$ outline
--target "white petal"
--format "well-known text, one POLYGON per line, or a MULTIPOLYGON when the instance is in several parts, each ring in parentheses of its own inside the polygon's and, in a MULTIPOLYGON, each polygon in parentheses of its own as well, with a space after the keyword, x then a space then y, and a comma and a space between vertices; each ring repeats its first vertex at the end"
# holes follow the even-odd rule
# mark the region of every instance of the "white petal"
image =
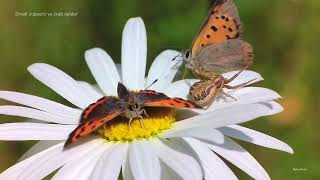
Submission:
POLYGON ((116 65, 117 71, 120 77, 121 83, 122 81, 122 65, 117 63, 118 64, 114 64, 116 65))
POLYGON ((9 91, 0 91, 0 98, 20 104, 31 107, 51 113, 57 115, 68 118, 80 117, 81 113, 81 111, 77 109, 71 108, 69 107, 56 102, 39 97, 27 94, 9 91))
POLYGON ((78 82, 83 89, 90 98, 95 99, 95 101, 103 97, 104 94, 100 91, 94 86, 86 82, 82 81, 78 81, 78 82))
POLYGON ((86 180, 90 179, 91 174, 94 170, 96 168, 101 168, 96 166, 96 165, 99 160, 101 156, 110 146, 109 144, 102 144, 94 149, 94 150, 89 152, 81 157, 65 165, 56 173, 52 179, 53 180, 63 180, 67 179, 74 180, 86 180))
POLYGON ((163 90, 163 94, 164 93, 170 97, 177 97, 185 99, 187 99, 187 95, 188 97, 190 87, 199 80, 193 79, 187 79, 183 80, 177 81, 171 84, 166 88, 163 90))
POLYGON ((32 119, 27 119, 24 121, 22 122, 33 123, 42 123, 47 124, 50 122, 45 122, 40 120, 32 119))
POLYGON ((68 135, 78 126, 74 125, 62 125, 54 124, 32 123, 24 123, 20 122, 22 123, 10 123, 0 124, 0 140, 8 141, 15 140, 15 141, 22 140, 63 140, 67 139, 68 135))
POLYGON ((160 160, 161 174, 161 180, 183 180, 180 176, 175 173, 171 168, 161 161, 160 160))
POLYGON ((106 95, 116 95, 117 85, 118 82, 120 82, 120 77, 118 73, 117 69, 113 61, 109 55, 103 50, 99 48, 92 48, 94 49, 87 50, 85 53, 85 58, 88 65, 95 79, 100 87, 106 95))
POLYGON ((285 143, 277 139, 267 135, 254 130, 237 125, 231 125, 227 127, 218 128, 223 134, 240 140, 245 141, 262 146, 287 152, 293 155, 293 151, 291 147, 285 143))
POLYGON ((188 119, 176 122, 173 124, 173 128, 176 128, 175 131, 184 131, 190 129, 202 127, 206 127, 217 128, 229 125, 243 123, 254 119, 263 116, 270 115, 270 112, 274 112, 273 106, 271 106, 271 103, 263 102, 261 103, 257 103, 242 105, 238 105, 222 109, 212 111, 196 116, 192 117, 188 119))
POLYGON ((7 105, 9 106, 0 106, 0 114, 24 117, 38 120, 50 122, 62 124, 77 124, 78 122, 78 118, 81 118, 79 117, 67 118, 56 115, 39 110, 26 107, 15 106, 11 106, 7 105))
POLYGON ((123 31, 122 42, 122 76, 124 85, 129 89, 134 90, 144 89, 145 83, 145 79, 144 81, 145 76, 146 64, 147 47, 147 43, 146 30, 142 18, 130 18, 127 22, 123 31))
POLYGON ((281 96, 277 93, 276 92, 269 89, 257 87, 246 87, 238 90, 232 91, 224 91, 235 98, 236 100, 229 98, 225 96, 221 96, 217 97, 215 101, 212 104, 207 110, 195 110, 195 112, 202 113, 218 109, 220 109, 236 105, 243 104, 247 104, 260 102, 269 101, 281 98, 281 96))
POLYGON ((64 142, 60 140, 42 140, 38 142, 34 145, 25 153, 19 158, 18 162, 20 162, 34 155, 59 143, 64 142))
POLYGON ((160 135, 161 138, 183 137, 192 137, 196 138, 201 139, 212 141, 216 143, 220 144, 224 142, 224 135, 220 132, 218 130, 206 128, 197 128, 183 131, 177 130, 177 132, 175 128, 171 128, 171 129, 167 131, 160 135))
POLYGON ((129 150, 129 154, 130 166, 135 179, 144 180, 149 180, 151 179, 156 180, 160 180, 160 165, 158 157, 155 155, 151 147, 146 140, 141 140, 139 141, 134 141, 130 146, 129 150))
POLYGON ((114 145, 102 155, 95 168, 90 178, 95 180, 95 179, 99 180, 100 179, 117 180, 119 175, 122 163, 124 158, 127 151, 128 146, 125 144, 116 144, 118 145, 114 145))
POLYGON ((175 75, 179 69, 180 65, 181 66, 182 62, 177 63, 176 61, 172 61, 173 58, 177 56, 180 52, 172 50, 166 50, 159 54, 153 62, 149 70, 146 86, 150 85, 156 80, 158 80, 155 84, 150 87, 150 89, 153 89, 158 91, 162 91, 162 89, 166 88, 172 81, 174 79, 175 75))
POLYGON ((49 87, 57 93, 73 104, 79 107, 84 109, 85 108, 95 100, 91 99, 88 95, 87 96, 80 86, 77 81, 76 81, 71 77, 62 71, 48 64, 37 63, 28 67, 28 71, 37 79, 49 87))
POLYGON ((129 157, 129 153, 126 153, 124 159, 122 163, 122 172, 123 180, 134 180, 134 179, 131 168, 130 163, 129 157))
POLYGON ((184 139, 193 149, 197 154, 201 163, 202 167, 204 170, 204 179, 208 180, 212 179, 212 180, 216 179, 227 180, 236 180, 237 178, 235 175, 227 165, 213 152, 203 143, 201 141, 193 139, 194 138, 184 138, 184 139))
POLYGON ((96 140, 92 140, 88 142, 81 144, 67 150, 63 150, 64 142, 51 147, 25 160, 18 163, 6 170, 0 174, 0 179, 13 179, 17 180, 32 179, 41 179, 45 177, 60 167, 69 162, 73 160, 77 159, 81 157, 88 152, 94 150, 97 146, 101 145, 102 141, 98 139, 96 140))
POLYGON ((264 169, 255 159, 249 152, 244 149, 239 145, 230 139, 226 137, 224 145, 219 145, 209 144, 205 142, 209 148, 230 162, 242 170, 255 179, 263 180, 267 180, 270 179, 270 178, 267 173, 264 169))
POLYGON ((202 176, 201 169, 197 161, 192 157, 188 155, 181 153, 170 148, 161 142, 157 140, 155 140, 150 142, 153 146, 153 150, 159 157, 162 161, 176 172, 182 179, 187 180, 201 180, 202 176))
POLYGON ((283 107, 278 103, 274 101, 270 101, 268 102, 264 102, 264 104, 268 105, 270 107, 271 111, 269 111, 269 113, 265 115, 272 115, 277 114, 283 111, 283 107))
MULTIPOLYGON (((252 84, 259 81, 263 80, 263 79, 260 74, 253 71, 246 70, 239 74, 239 75, 236 79, 229 83, 228 85, 233 86, 239 85, 240 84, 245 83, 251 80, 256 79, 249 84, 252 84)), ((235 75, 235 74, 239 72, 240 71, 231 71, 233 72, 224 73, 223 76, 228 79, 235 75)))

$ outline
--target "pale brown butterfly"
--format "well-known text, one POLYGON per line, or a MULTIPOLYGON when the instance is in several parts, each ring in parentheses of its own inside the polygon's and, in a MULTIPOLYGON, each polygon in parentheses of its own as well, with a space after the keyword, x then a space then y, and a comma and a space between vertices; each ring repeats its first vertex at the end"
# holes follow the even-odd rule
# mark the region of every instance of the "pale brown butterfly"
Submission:
POLYGON ((253 55, 253 50, 250 44, 240 39, 241 24, 237 8, 232 0, 217 0, 213 5, 208 14, 193 42, 191 50, 189 50, 183 53, 183 59, 186 64, 186 67, 192 70, 193 72, 201 81, 192 85, 189 92, 189 98, 195 103, 202 107, 209 107, 217 96, 221 94, 225 95, 234 99, 233 97, 223 92, 223 88, 234 89, 245 86, 254 80, 235 86, 226 85, 234 80, 238 75, 252 63, 253 55), (230 79, 224 78, 221 74, 226 72, 237 70, 240 71, 230 79))

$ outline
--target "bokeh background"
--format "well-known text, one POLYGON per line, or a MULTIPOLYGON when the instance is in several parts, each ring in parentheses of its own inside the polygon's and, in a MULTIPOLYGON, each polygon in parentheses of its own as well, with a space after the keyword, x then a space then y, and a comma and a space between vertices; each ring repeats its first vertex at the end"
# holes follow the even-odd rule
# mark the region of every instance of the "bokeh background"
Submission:
MULTIPOLYGON (((68 104, 67 102, 45 86, 38 82, 25 69, 32 63, 41 62, 53 65, 65 71, 75 78, 95 83, 84 61, 84 51, 94 47, 104 48, 119 64, 121 55, 121 39, 123 27, 128 18, 138 16, 143 18, 146 26, 148 37, 148 65, 150 65, 154 57, 164 49, 173 49, 182 50, 190 47, 191 42, 213 1, 205 0, 163 0, 159 1, 141 0, 132 0, 128 1, 120 0, 77 0, 61 1, 19 0, 0 0, 0 89, 29 93, 68 104), (16 16, 16 12, 75 12, 78 16, 44 17, 16 16)), ((279 102, 286 108, 281 114, 266 118, 260 118, 245 124, 247 126, 273 136, 288 143, 295 151, 293 155, 252 145, 245 143, 241 143, 265 168, 273 179, 320 179, 320 135, 319 130, 320 126, 320 82, 319 78, 320 60, 319 40, 320 30, 320 0, 234 0, 238 6, 244 27, 244 38, 253 44, 255 51, 255 59, 251 69, 261 73, 266 80, 257 84, 277 91, 284 97, 279 102), (302 168, 302 171, 295 171, 294 168, 302 168)), ((0 144, 0 172, 14 164, 17 160, 34 142, 2 142, 0 144)), ((0 123, 19 121, 24 119, 0 115, 0 123)), ((246 174, 231 166, 241 179, 251 179, 246 174)), ((0 105, 9 104, 1 99, 0 105)))

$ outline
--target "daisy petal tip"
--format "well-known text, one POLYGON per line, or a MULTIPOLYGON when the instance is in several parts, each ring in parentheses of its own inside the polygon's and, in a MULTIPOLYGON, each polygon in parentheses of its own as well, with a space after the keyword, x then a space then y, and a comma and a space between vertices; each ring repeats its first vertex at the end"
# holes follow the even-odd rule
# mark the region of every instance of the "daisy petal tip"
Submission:
POLYGON ((88 64, 91 62, 89 61, 96 61, 98 59, 106 60, 106 62, 108 58, 112 59, 111 58, 107 53, 107 52, 100 48, 95 47, 95 48, 90 49, 85 51, 85 59, 88 64))
POLYGON ((143 21, 141 17, 132 17, 134 18, 130 18, 127 22, 128 23, 143 23, 143 21))
POLYGON ((34 63, 27 67, 27 71, 33 75, 33 76, 37 78, 38 76, 41 77, 43 76, 41 75, 43 71, 48 71, 48 70, 57 72, 57 68, 49 64, 43 63, 34 63))
POLYGON ((100 48, 96 47, 93 48, 89 49, 85 51, 85 57, 92 55, 96 53, 100 53, 105 51, 100 48))
MULTIPOLYGON (((134 18, 130 18, 126 23, 124 29, 123 34, 133 31, 133 32, 135 31, 141 35, 143 35, 144 39, 146 39, 146 31, 144 22, 141 17, 136 17, 134 18)), ((131 33, 130 35, 132 35, 131 33)))
POLYGON ((36 68, 41 68, 43 66, 48 66, 48 64, 42 63, 36 63, 29 65, 27 68, 27 69, 30 73, 34 72, 34 70, 38 69, 36 68))
POLYGON ((270 89, 263 88, 266 90, 268 90, 266 91, 270 93, 268 94, 272 94, 272 99, 276 99, 274 100, 280 99, 283 97, 278 93, 277 92, 270 89))
POLYGON ((284 151, 292 155, 294 154, 294 150, 287 144, 285 144, 284 151))
POLYGON ((273 114, 276 114, 281 112, 285 109, 280 105, 281 104, 275 103, 273 108, 274 108, 273 112, 275 113, 273 114))
POLYGON ((124 32, 132 29, 138 29, 143 30, 142 32, 146 33, 145 29, 145 25, 144 22, 141 17, 136 17, 132 18, 128 19, 128 20, 125 25, 124 30, 124 32))
POLYGON ((175 56, 181 53, 182 52, 180 52, 176 50, 171 49, 167 49, 163 51, 162 51, 160 55, 163 53, 166 54, 170 55, 175 56))
POLYGON ((269 108, 268 112, 265 112, 267 113, 263 116, 269 116, 277 114, 283 111, 284 109, 281 105, 274 101, 270 102, 261 102, 261 103, 269 108))
POLYGON ((245 73, 246 75, 254 77, 256 79, 255 82, 261 81, 264 80, 264 79, 260 73, 253 71, 250 70, 246 70, 245 73))
POLYGON ((283 97, 279 94, 277 94, 277 98, 275 99, 282 99, 283 97))

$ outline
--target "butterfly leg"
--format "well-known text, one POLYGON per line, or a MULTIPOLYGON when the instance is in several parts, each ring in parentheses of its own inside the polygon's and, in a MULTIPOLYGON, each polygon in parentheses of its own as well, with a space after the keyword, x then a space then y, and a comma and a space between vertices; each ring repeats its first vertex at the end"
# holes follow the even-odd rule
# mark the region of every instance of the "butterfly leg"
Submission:
POLYGON ((142 120, 144 118, 140 119, 139 118, 140 127, 144 129, 145 128, 144 124, 142 120))
POLYGON ((234 86, 230 86, 225 84, 224 87, 228 89, 238 89, 243 87, 249 84, 257 79, 256 77, 255 79, 253 79, 244 83, 234 86))
POLYGON ((128 123, 127 134, 126 132, 127 136, 131 128, 131 123, 133 119, 131 116, 128 123))
POLYGON ((143 118, 144 120, 143 116, 140 115, 136 116, 139 118, 140 127, 143 128, 145 128, 143 122, 143 118))
MULTIPOLYGON (((140 125, 142 128, 145 128, 143 121, 142 122, 143 117, 140 115, 141 118, 139 119, 140 125)), ((141 114, 145 115, 147 118, 151 117, 147 114, 145 109, 142 109, 141 112, 141 114)))
POLYGON ((147 114, 145 109, 142 109, 142 114, 149 118, 150 116, 147 114))
POLYGON ((148 114, 147 114, 145 109, 143 108, 142 108, 138 110, 136 114, 136 115, 139 119, 140 127, 145 128, 142 120, 144 119, 142 115, 144 115, 149 118, 148 114))

